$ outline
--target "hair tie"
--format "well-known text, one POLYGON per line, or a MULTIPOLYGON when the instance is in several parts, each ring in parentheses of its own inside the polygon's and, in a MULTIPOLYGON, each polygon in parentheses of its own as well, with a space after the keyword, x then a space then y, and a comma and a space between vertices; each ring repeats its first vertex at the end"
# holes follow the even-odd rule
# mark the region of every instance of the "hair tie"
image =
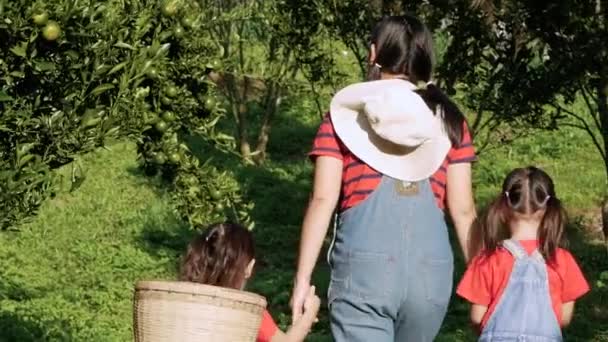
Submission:
POLYGON ((507 200, 510 200, 509 193, 509 191, 505 191, 504 194, 507 200))
POLYGON ((217 229, 213 229, 212 227, 212 231, 205 237, 205 242, 209 242, 209 241, 218 231, 217 229))
POLYGON ((378 68, 381 69, 382 69, 382 66, 379 64, 375 62, 374 62, 373 66, 378 68))
MULTIPOLYGON (((424 85, 418 86, 417 89, 422 91, 426 91, 430 85, 435 85, 433 81, 429 80, 428 82, 424 83, 424 85)), ((420 84, 419 82, 418 84, 420 84)))
POLYGON ((543 206, 546 206, 551 197, 550 195, 547 195, 544 200, 543 202, 543 206))

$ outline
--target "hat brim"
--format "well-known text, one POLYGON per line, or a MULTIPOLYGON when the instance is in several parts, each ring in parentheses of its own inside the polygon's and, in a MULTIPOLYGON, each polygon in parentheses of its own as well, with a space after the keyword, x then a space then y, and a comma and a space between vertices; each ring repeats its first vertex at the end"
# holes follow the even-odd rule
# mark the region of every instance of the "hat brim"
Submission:
POLYGON ((373 81, 354 84, 342 89, 333 97, 330 107, 330 117, 336 133, 341 140, 353 154, 372 168, 383 174, 399 180, 408 181, 418 181, 426 179, 432 175, 441 167, 451 147, 451 143, 443 128, 443 123, 438 121, 441 133, 415 147, 408 147, 395 144, 380 137, 373 130, 366 116, 362 111, 362 99, 389 86, 403 87, 404 95, 407 99, 408 107, 403 109, 416 111, 416 115, 425 115, 430 117, 424 119, 441 121, 440 117, 432 112, 424 102, 420 96, 413 92, 415 86, 409 82, 401 80, 391 80, 389 81, 373 81))

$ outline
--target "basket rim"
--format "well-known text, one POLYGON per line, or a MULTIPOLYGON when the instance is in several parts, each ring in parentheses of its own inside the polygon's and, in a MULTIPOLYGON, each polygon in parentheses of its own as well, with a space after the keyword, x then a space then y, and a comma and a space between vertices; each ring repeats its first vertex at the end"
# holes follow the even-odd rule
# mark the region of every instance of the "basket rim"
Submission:
POLYGON ((252 292, 203 284, 191 282, 179 281, 151 280, 146 280, 144 281, 138 281, 135 286, 135 291, 153 291, 186 294, 225 298, 244 302, 256 305, 260 305, 266 308, 267 304, 266 298, 258 294, 252 292))

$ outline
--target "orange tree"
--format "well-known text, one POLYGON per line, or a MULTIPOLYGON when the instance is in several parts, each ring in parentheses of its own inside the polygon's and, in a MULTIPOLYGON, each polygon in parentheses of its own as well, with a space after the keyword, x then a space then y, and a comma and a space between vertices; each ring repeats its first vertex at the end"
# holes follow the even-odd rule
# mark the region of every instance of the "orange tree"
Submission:
MULTIPOLYGON (((240 197, 238 184, 227 171, 222 172, 193 156, 181 137, 196 134, 220 147, 224 144, 223 135, 215 131, 214 126, 223 113, 216 103, 214 89, 207 76, 212 67, 210 60, 215 53, 204 29, 196 2, 131 0, 102 2, 61 0, 52 2, 19 0, 11 1, 1 0, 0 5, 0 215, 0 228, 10 228, 34 214, 43 200, 55 193, 57 184, 54 169, 75 161, 79 155, 104 145, 109 139, 128 138, 137 142, 140 162, 148 175, 159 175, 172 187, 177 213, 196 228, 210 221, 229 217, 251 224, 248 214, 249 205, 240 197)), ((76 188, 83 178, 72 177, 72 189, 76 188)))

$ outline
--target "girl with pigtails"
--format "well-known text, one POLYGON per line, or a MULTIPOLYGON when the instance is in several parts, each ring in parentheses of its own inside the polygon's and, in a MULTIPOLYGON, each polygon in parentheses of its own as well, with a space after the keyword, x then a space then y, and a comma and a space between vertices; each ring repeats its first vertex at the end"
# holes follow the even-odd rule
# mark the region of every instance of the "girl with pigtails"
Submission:
POLYGON ((481 333, 479 341, 538 341, 547 342, 562 341, 561 327, 568 325, 572 320, 575 301, 589 291, 589 286, 571 253, 564 249, 564 234, 567 218, 565 210, 556 194, 553 181, 544 171, 535 167, 514 169, 504 180, 501 192, 490 205, 479 221, 478 239, 481 250, 470 263, 457 289, 457 294, 471 303, 471 320, 481 333))

